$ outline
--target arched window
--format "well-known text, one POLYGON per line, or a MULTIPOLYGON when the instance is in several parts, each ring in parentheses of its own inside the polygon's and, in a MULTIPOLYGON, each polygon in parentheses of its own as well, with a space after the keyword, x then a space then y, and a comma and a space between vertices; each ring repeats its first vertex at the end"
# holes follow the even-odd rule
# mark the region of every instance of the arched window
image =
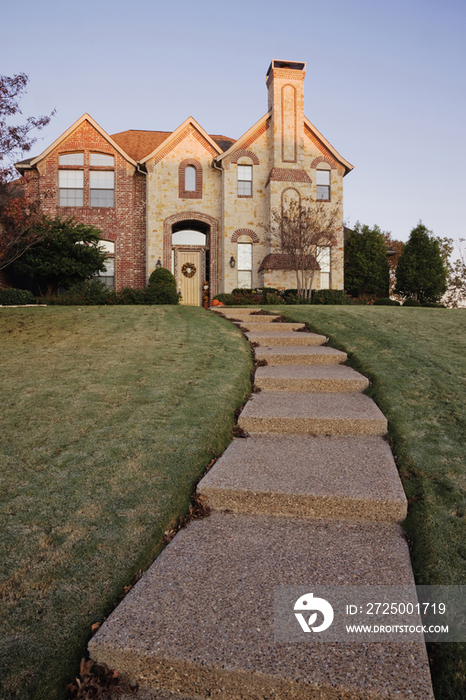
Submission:
POLYGON ((185 191, 196 191, 196 169, 193 165, 188 165, 185 170, 185 188, 184 186, 185 191))
POLYGON ((201 163, 195 159, 189 158, 182 161, 179 166, 179 197, 183 199, 202 199, 203 176, 201 163))
POLYGON ((172 234, 172 245, 181 245, 202 246, 206 246, 206 234, 202 233, 198 231, 187 229, 182 230, 172 234))

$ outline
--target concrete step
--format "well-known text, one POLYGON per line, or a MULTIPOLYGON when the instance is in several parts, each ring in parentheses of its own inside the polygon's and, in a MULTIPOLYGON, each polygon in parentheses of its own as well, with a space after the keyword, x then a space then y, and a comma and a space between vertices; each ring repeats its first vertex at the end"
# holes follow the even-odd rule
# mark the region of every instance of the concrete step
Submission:
POLYGON ((229 318, 229 317, 233 317, 247 316, 253 313, 256 313, 261 310, 260 307, 255 306, 237 308, 229 306, 224 306, 222 307, 211 307, 211 310, 224 315, 229 318))
POLYGON ((323 345, 327 340, 325 336, 312 333, 300 332, 290 331, 292 332, 278 332, 274 330, 269 331, 260 331, 246 332, 245 334, 250 342, 258 343, 262 346, 290 346, 297 345, 301 346, 312 345, 323 345))
POLYGON ((249 320, 254 318, 254 316, 250 316, 235 323, 236 325, 245 330, 252 332, 278 332, 287 333, 291 331, 296 331, 306 327, 301 323, 258 323, 249 320))
POLYGON ((248 433, 276 433, 322 435, 384 435, 387 431, 387 420, 375 403, 366 395, 359 393, 262 392, 252 395, 240 415, 238 421, 238 426, 248 433))
POLYGON ((382 437, 316 437, 296 435, 258 435, 245 439, 235 439, 209 472, 198 484, 198 492, 207 499, 208 505, 215 510, 227 510, 239 513, 350 520, 401 522, 407 515, 407 501, 389 445, 382 437))
POLYGON ((216 512, 206 519, 194 521, 178 534, 89 642, 90 658, 126 674, 144 687, 196 697, 223 700, 309 700, 313 698, 323 700, 433 700, 426 649, 424 643, 324 643, 312 640, 299 643, 274 642, 274 590, 277 586, 356 585, 414 585, 407 544, 398 525, 240 515, 216 512))
POLYGON ((275 321, 276 316, 270 315, 261 315, 254 313, 255 314, 247 313, 249 314, 237 313, 233 313, 227 318, 242 320, 244 320, 244 322, 249 321, 257 323, 265 323, 269 324, 275 321))
POLYGON ((268 365, 332 365, 344 363, 347 359, 346 353, 337 350, 326 346, 286 346, 262 347, 255 348, 255 355, 257 360, 265 360, 268 365))
POLYGON ((362 375, 346 365, 316 365, 270 365, 257 367, 255 374, 255 385, 264 391, 319 392, 352 392, 363 391, 369 384, 369 380, 362 375))

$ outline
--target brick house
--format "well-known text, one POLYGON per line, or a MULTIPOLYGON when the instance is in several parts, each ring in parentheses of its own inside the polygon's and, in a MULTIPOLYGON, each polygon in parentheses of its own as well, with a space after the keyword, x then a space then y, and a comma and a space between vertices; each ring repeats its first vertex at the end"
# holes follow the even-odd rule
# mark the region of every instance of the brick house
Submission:
MULTIPOLYGON (((293 198, 308 196, 335 203, 342 199, 344 177, 353 167, 336 151, 303 114, 303 86, 306 63, 273 60, 267 73, 268 112, 236 141, 225 136, 208 134, 191 116, 173 132, 131 130, 109 135, 86 113, 40 155, 20 162, 16 167, 22 175, 27 174, 32 195, 48 192, 43 209, 51 216, 74 217, 99 228, 109 256, 106 281, 118 288, 144 286, 155 267, 161 265, 173 271, 186 304, 201 305, 203 285, 208 282, 210 298, 222 291, 228 292, 237 287, 296 288, 295 274, 269 234, 272 211, 293 198)), ((343 289, 343 212, 341 207, 341 231, 331 246, 319 252, 320 269, 313 280, 316 288, 343 289)))

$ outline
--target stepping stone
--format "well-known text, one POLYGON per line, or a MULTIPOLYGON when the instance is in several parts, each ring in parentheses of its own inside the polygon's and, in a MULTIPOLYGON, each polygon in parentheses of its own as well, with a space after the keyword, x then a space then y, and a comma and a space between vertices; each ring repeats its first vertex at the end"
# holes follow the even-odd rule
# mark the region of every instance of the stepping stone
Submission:
POLYGON ((251 332, 278 332, 287 333, 291 331, 295 331, 306 327, 301 323, 257 323, 249 320, 255 317, 251 316, 234 324, 242 328, 246 329, 251 332))
POLYGON ((207 499, 208 505, 215 510, 227 510, 238 513, 350 520, 401 522, 407 515, 407 501, 389 445, 381 437, 324 437, 269 435, 258 435, 245 439, 235 439, 208 473, 198 484, 198 492, 207 499))
POLYGON ((312 333, 298 332, 278 332, 272 331, 260 331, 246 332, 245 334, 250 342, 258 343, 262 346, 281 346, 286 345, 290 346, 297 345, 301 346, 312 345, 321 345, 325 343, 327 339, 325 336, 312 333))
POLYGON ((206 519, 194 521, 176 536, 89 642, 90 658, 126 674, 145 688, 156 688, 155 693, 174 691, 189 697, 223 700, 263 700, 267 698, 306 700, 311 698, 351 700, 433 700, 426 646, 420 642, 389 643, 278 643, 274 642, 274 587, 283 585, 359 585, 414 585, 407 544, 398 525, 381 523, 341 522, 215 513, 206 519))
POLYGON ((369 380, 362 375, 346 365, 333 365, 329 366, 321 365, 269 365, 257 367, 255 374, 255 385, 262 390, 270 391, 313 392, 352 392, 363 391, 369 384, 369 380))
POLYGON ((238 427, 249 433, 273 433, 327 435, 385 435, 387 431, 387 420, 375 403, 366 395, 359 393, 322 393, 263 392, 252 395, 240 415, 238 421, 238 427))
POLYGON ((255 348, 255 355, 257 360, 265 360, 268 365, 332 365, 344 363, 347 359, 346 353, 337 350, 326 346, 288 346, 266 347, 261 347, 255 348))

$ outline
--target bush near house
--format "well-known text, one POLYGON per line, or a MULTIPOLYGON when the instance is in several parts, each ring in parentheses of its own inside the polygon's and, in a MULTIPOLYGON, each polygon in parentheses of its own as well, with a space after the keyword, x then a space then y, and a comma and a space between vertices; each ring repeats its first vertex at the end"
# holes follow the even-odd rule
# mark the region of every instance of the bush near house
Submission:
POLYGON ((61 306, 69 306, 76 305, 80 306, 97 305, 179 305, 179 296, 176 291, 171 285, 164 282, 141 289, 128 287, 117 291, 108 287, 97 277, 74 285, 65 294, 41 300, 50 305, 61 306))
POLYGON ((8 288, 4 289, 0 289, 0 304, 5 306, 10 305, 15 305, 36 304, 36 299, 31 291, 12 288, 8 288))

